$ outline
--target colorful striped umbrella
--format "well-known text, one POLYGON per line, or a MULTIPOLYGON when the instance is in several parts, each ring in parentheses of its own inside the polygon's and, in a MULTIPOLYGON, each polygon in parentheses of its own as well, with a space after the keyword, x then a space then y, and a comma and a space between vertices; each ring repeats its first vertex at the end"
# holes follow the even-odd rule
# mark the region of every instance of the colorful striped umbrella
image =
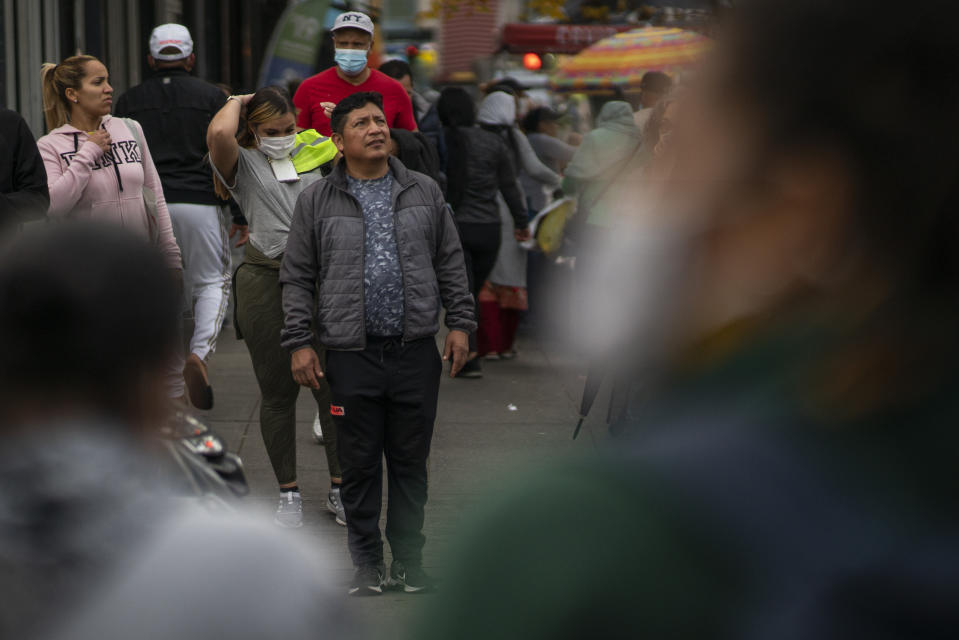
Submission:
POLYGON ((645 27, 606 38, 595 43, 570 59, 551 79, 551 86, 554 90, 586 92, 608 91, 617 86, 624 90, 637 89, 644 73, 648 71, 662 71, 672 75, 692 68, 710 47, 712 42, 709 38, 697 33, 676 28, 654 27, 645 27))

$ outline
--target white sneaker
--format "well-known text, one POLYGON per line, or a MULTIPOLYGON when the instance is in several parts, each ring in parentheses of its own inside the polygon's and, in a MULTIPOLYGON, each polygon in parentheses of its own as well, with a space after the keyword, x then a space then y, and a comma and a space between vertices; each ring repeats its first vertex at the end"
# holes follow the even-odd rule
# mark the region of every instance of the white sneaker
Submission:
POLYGON ((319 412, 317 412, 313 424, 312 431, 314 440, 318 445, 322 445, 325 443, 321 425, 319 412))
POLYGON ((346 520, 345 511, 341 499, 340 485, 333 485, 328 495, 327 509, 333 514, 334 514, 336 523, 342 526, 346 526, 346 520))
POLYGON ((300 492, 282 492, 279 501, 274 520, 277 525, 284 528, 300 528, 303 524, 302 501, 300 492))

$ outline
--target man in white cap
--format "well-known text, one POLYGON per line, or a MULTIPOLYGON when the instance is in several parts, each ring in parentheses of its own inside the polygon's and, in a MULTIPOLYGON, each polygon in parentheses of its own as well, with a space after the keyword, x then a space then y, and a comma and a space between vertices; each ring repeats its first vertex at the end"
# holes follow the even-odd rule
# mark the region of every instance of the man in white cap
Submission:
MULTIPOLYGON (((195 63, 192 38, 187 28, 178 24, 164 24, 155 28, 150 36, 148 62, 156 75, 129 90, 116 101, 115 114, 135 119, 141 124, 161 179, 174 230, 184 260, 184 286, 187 303, 193 313, 194 329, 190 342, 190 353, 185 362, 184 373, 191 402, 196 408, 209 409, 213 404, 213 395, 207 374, 207 361, 215 346, 226 312, 231 283, 231 270, 229 242, 222 217, 223 209, 214 191, 210 169, 203 160, 207 153, 206 132, 210 121, 225 103, 225 95, 214 85, 190 75, 195 63)), ((240 244, 246 238, 246 220, 235 218, 229 235, 240 232, 240 244)))
POLYGON ((400 83, 368 65, 368 55, 373 43, 374 27, 370 17, 360 12, 351 11, 340 14, 336 19, 332 29, 332 37, 335 49, 335 66, 305 80, 298 89, 293 100, 300 113, 297 124, 301 128, 312 128, 327 136, 331 136, 330 116, 335 105, 344 98, 357 92, 378 92, 383 98, 383 109, 389 127, 413 131, 417 130, 410 98, 400 83))

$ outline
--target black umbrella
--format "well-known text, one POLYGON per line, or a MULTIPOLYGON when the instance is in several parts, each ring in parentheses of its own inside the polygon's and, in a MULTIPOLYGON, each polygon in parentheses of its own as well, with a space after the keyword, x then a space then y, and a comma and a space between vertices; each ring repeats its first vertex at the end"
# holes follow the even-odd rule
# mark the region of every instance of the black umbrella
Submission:
POLYGON ((592 407, 605 379, 610 376, 612 386, 606 418, 607 425, 612 425, 622 416, 625 410, 629 387, 629 381, 628 377, 614 373, 611 376, 608 366, 595 363, 588 368, 579 413, 579 419, 573 433, 573 440, 577 438, 582 426, 592 407))
POLYGON ((593 405, 607 373, 606 367, 595 363, 588 368, 579 413, 579 418, 572 437, 575 441, 581 429, 581 428, 593 405))

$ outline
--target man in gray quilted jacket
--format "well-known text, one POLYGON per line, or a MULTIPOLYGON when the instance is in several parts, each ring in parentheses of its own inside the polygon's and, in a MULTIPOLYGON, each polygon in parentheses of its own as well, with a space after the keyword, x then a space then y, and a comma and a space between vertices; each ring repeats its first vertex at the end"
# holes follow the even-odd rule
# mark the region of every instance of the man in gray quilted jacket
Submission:
POLYGON ((431 581, 422 569, 424 507, 427 499, 427 462, 435 417, 442 364, 435 341, 443 306, 449 331, 442 359, 451 361, 450 374, 455 377, 467 358, 467 334, 475 329, 474 304, 469 288, 462 250, 451 214, 435 181, 409 169, 390 155, 390 134, 379 93, 357 93, 339 102, 331 116, 332 138, 344 157, 330 175, 308 188, 299 196, 280 273, 285 321, 282 343, 290 351, 293 376, 301 385, 318 388, 324 378, 332 393, 331 413, 337 425, 343 481, 341 493, 346 513, 349 548, 357 572, 349 592, 355 595, 374 595, 391 586, 413 593, 430 589, 431 581), (379 522, 382 497, 382 458, 386 454, 389 488, 386 534, 394 558, 388 575, 384 564, 379 522), (314 346, 314 331, 327 351, 326 371, 322 371, 314 346))

